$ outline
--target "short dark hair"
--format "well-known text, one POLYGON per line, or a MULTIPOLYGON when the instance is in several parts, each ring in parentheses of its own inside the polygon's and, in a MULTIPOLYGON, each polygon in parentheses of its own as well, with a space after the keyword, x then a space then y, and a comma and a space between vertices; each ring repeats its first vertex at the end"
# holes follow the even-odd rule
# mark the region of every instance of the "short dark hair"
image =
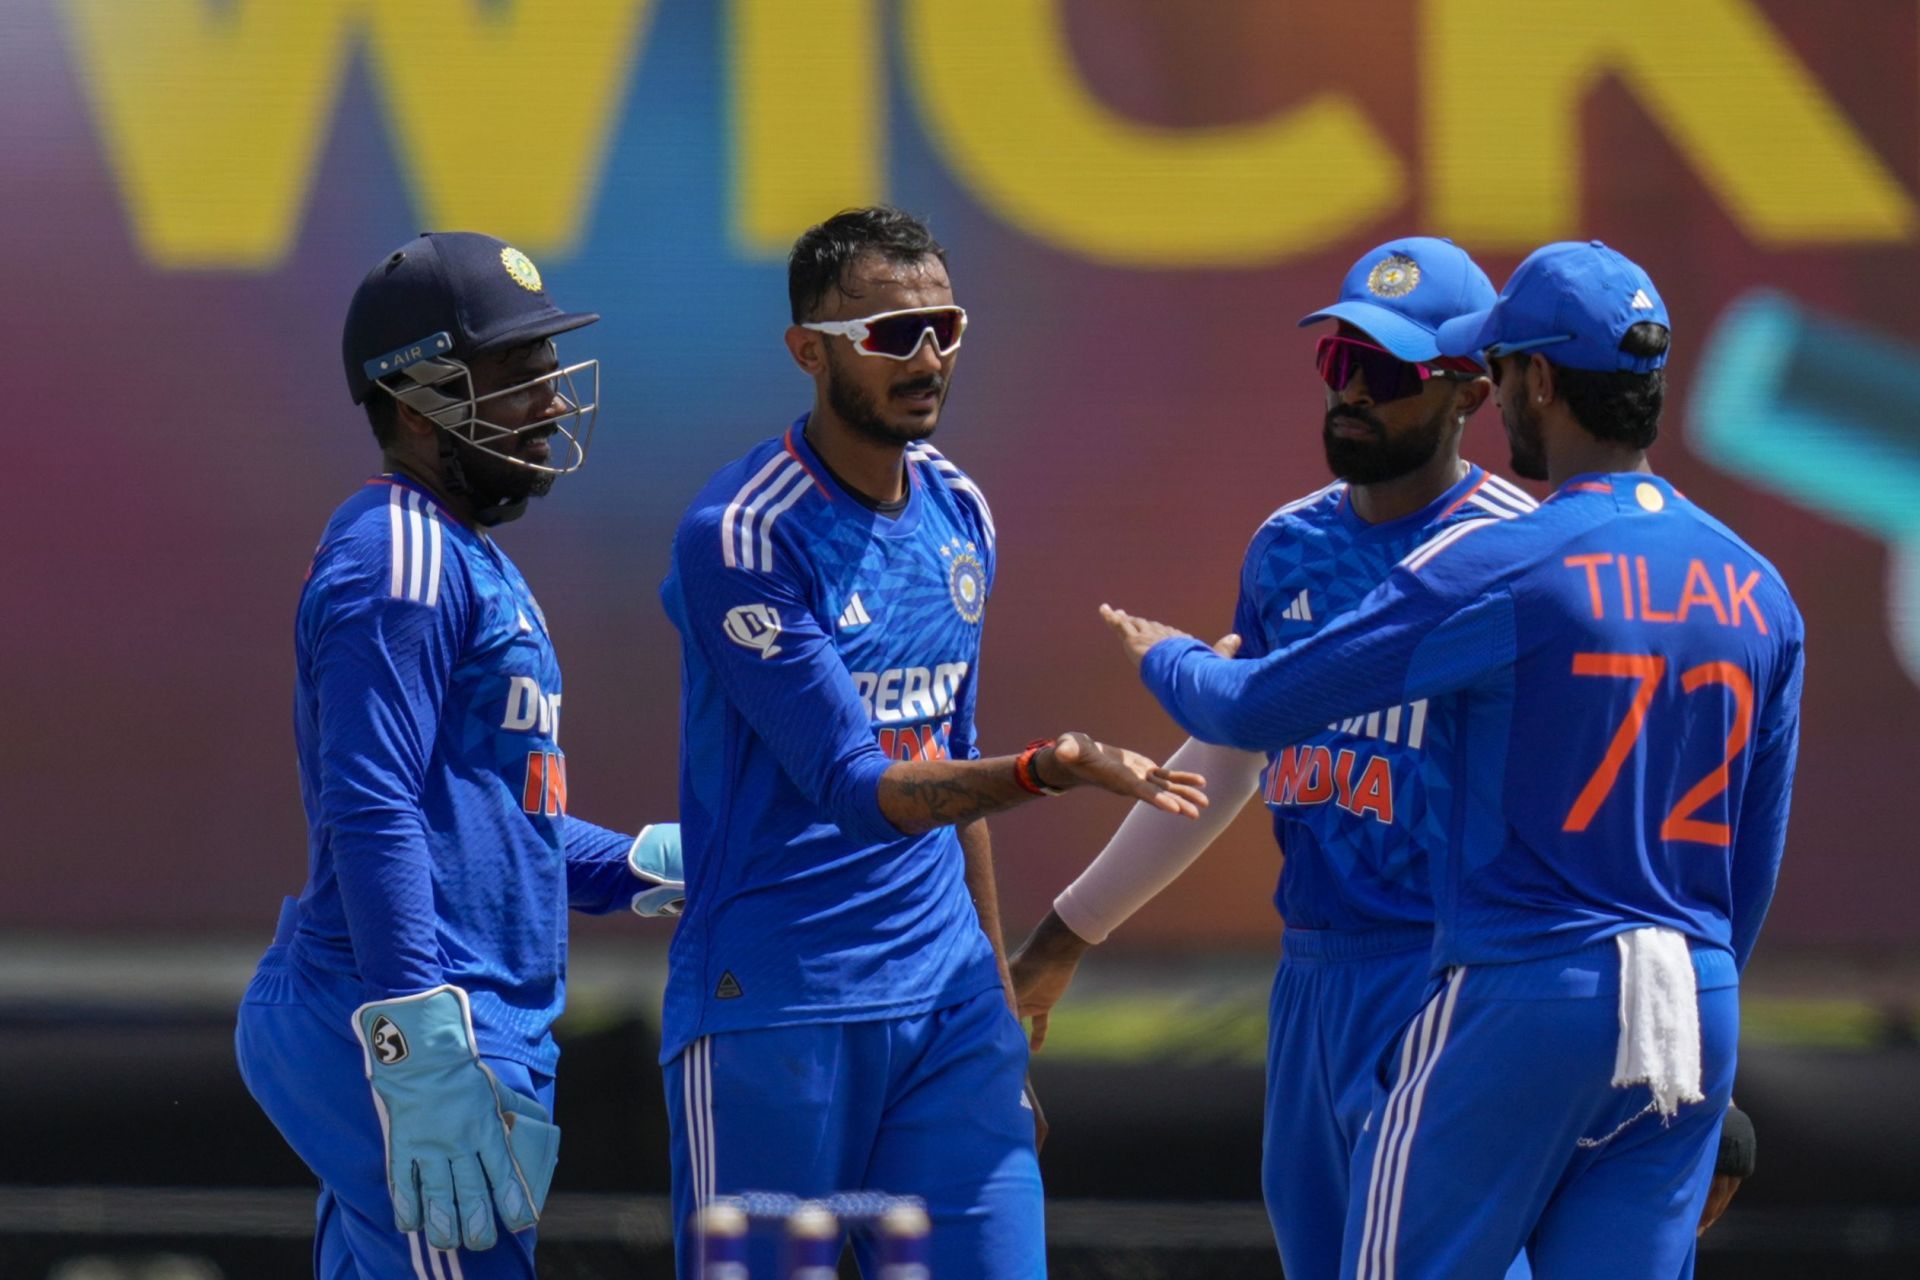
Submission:
POLYGON ((788 285, 793 323, 801 323, 811 317, 830 291, 843 285, 846 269, 866 254, 880 254, 890 262, 909 263, 931 256, 945 264, 946 252, 922 220, 891 206, 877 205, 844 210, 804 232, 796 241, 789 256, 788 285))
MULTIPOLYGON (((1580 425, 1596 438, 1644 450, 1656 440, 1665 389, 1664 367, 1647 372, 1581 370, 1554 365, 1554 387, 1580 425)), ((1625 354, 1640 358, 1655 357, 1667 351, 1671 336, 1666 326, 1645 320, 1629 328, 1619 347, 1625 354)))

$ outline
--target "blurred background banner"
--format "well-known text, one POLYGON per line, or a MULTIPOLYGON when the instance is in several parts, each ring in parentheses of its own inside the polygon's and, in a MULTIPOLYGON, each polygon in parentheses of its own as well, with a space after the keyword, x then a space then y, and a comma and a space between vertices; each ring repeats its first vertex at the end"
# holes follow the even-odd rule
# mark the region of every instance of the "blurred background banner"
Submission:
MULTIPOLYGON (((673 809, 678 651, 655 598, 674 521, 705 475, 805 409, 810 388, 783 353, 785 248, 800 229, 843 206, 884 199, 926 215, 949 248, 957 295, 975 319, 938 442, 985 486, 1005 536, 986 647, 982 726, 989 751, 1072 725, 1156 751, 1178 742, 1094 617, 1104 599, 1211 634, 1228 626, 1240 552, 1266 512, 1322 484, 1321 391, 1297 317, 1328 301, 1357 253, 1402 232, 1451 235, 1501 281, 1526 250, 1559 237, 1602 237, 1647 265, 1676 317, 1674 388, 1655 463, 1780 565, 1810 625, 1806 733, 1789 856, 1766 944, 1913 944, 1920 865, 1900 796, 1920 751, 1915 625, 1916 371, 1920 9, 1906 0, 1857 0, 1840 10, 1779 0, 1386 0, 1365 6, 1140 0, 409 0, 8 0, 0 10, 0 235, 8 264, 6 370, 17 482, 0 512, 9 569, 0 926, 263 934, 305 863, 289 729, 291 616, 308 557, 328 512, 377 464, 371 433, 344 393, 337 341, 347 296, 378 256, 424 227, 485 229, 533 255, 562 304, 607 316, 563 348, 604 359, 604 410, 590 465, 501 538, 542 595, 566 670, 572 807, 602 823, 635 824, 673 809), (1777 376, 1711 334, 1761 284, 1812 334, 1777 376)), ((1250 818, 1115 946, 1269 945, 1274 858, 1262 820, 1250 818)), ((1119 806, 1078 796, 997 823, 1008 918, 1022 928, 1104 840, 1119 806)), ((1487 409, 1468 426, 1469 455, 1505 467, 1499 423, 1487 409)))
MULTIPOLYGON (((564 662, 571 808, 623 828, 672 815, 676 797, 678 644, 656 601, 675 521, 706 476, 804 411, 812 389, 784 352, 786 246, 839 208, 884 199, 930 219, 973 322, 938 441, 990 494, 1002 538, 979 719, 990 753, 1072 726, 1157 753, 1180 742, 1095 616, 1103 600, 1213 636, 1229 626, 1243 547, 1269 511, 1326 483, 1312 332, 1296 328, 1368 247, 1409 232, 1452 236, 1499 282, 1541 242, 1600 237, 1647 266, 1675 317, 1675 355, 1656 467, 1780 566, 1808 619, 1805 739, 1781 890, 1746 988, 1740 1095, 1762 1131, 1761 1175, 1703 1249, 1702 1275, 1892 1275, 1920 1266, 1919 1102, 1920 847, 1906 802, 1920 745, 1920 14, 1914 0, 1370 0, 0 0, 0 348, 12 482, 0 507, 7 622, 0 637, 0 1072, 18 1106, 0 1148, 0 1280, 196 1280, 300 1273, 311 1228, 311 1179, 247 1100, 231 1064, 232 1006, 306 860, 290 727, 293 608, 326 517, 378 464, 371 431, 344 389, 338 342, 346 301, 369 266, 422 228, 490 231, 532 256, 561 305, 605 314, 561 351, 603 359, 603 410, 589 465, 500 538, 539 593, 564 662)), ((1275 1265, 1256 1191, 1276 853, 1259 809, 1087 964, 1034 1071, 1056 1126, 1046 1157, 1056 1276, 1270 1275, 1275 1265), (1185 1202, 1170 1212, 1101 1208, 1112 1199, 1185 1202)), ((653 1055, 667 923, 617 918, 578 925, 559 1119, 569 1134, 545 1256, 554 1276, 631 1275, 665 1265, 665 1117, 653 1055)), ((1006 925, 1018 937, 1103 843, 1125 805, 1080 794, 995 820, 1006 925)), ((1492 409, 1469 422, 1467 454, 1504 471, 1508 452, 1492 409)))

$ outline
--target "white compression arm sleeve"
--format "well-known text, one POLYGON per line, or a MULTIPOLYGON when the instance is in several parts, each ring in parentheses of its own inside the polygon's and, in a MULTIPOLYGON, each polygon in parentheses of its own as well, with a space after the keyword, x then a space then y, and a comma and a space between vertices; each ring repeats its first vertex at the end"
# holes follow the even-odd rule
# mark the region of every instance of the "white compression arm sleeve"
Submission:
POLYGON ((1079 937, 1095 945, 1181 875, 1227 827, 1253 795, 1266 759, 1262 754, 1190 739, 1166 763, 1167 768, 1202 773, 1210 801, 1195 821, 1168 813, 1143 802, 1135 805, 1102 852, 1054 901, 1055 914, 1079 937))

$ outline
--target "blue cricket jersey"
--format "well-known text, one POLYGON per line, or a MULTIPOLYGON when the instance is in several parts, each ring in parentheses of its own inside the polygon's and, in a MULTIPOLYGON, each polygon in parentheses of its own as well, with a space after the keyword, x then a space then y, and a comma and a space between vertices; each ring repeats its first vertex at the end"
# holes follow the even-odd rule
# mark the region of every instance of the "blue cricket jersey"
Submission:
POLYGON ((878 807, 879 778, 895 760, 978 757, 974 721, 981 629, 995 565, 992 518, 977 486, 928 444, 906 450, 909 497, 897 516, 872 511, 839 485, 807 444, 804 419, 718 472, 682 517, 661 597, 683 641, 681 824, 688 900, 673 941, 664 1015, 663 1063, 700 1035, 743 1028, 908 1016, 959 1002, 1000 985, 996 964, 965 883, 963 854, 952 826, 909 837, 892 826, 878 807))
POLYGON ((1175 719, 1200 738, 1253 750, 1297 742, 1333 719, 1421 698, 1454 700, 1453 802, 1443 858, 1435 869, 1435 967, 1534 960, 1572 951, 1635 927, 1662 926, 1729 951, 1744 966, 1770 902, 1782 854, 1798 734, 1805 626, 1777 571, 1728 529, 1651 474, 1577 476, 1527 518, 1464 521, 1412 551, 1359 607, 1315 635, 1256 661, 1220 660, 1195 640, 1164 641, 1147 654, 1142 677, 1175 719))
POLYGON ((297 614, 295 728, 302 796, 309 824, 309 869, 288 954, 310 993, 342 1020, 364 1001, 455 983, 468 991, 479 1051, 551 1073, 558 1057, 549 1030, 564 1000, 567 906, 606 912, 627 904, 635 885, 624 860, 631 838, 567 816, 565 757, 558 742, 562 678, 543 614, 522 576, 488 536, 468 530, 409 480, 381 477, 337 509, 314 556, 297 614))
MULTIPOLYGON (((1417 698, 1336 721, 1322 731, 1269 751, 1261 791, 1285 859, 1274 902, 1290 928, 1348 931, 1434 923, 1428 855, 1444 847, 1452 781, 1447 769, 1454 731, 1445 707, 1417 698)), ((1521 516, 1538 505, 1523 490, 1471 464, 1462 478, 1424 508, 1392 521, 1369 523, 1355 513, 1347 484, 1339 481, 1275 511, 1253 537, 1243 563, 1233 630, 1243 639, 1241 659, 1258 659, 1307 637, 1358 605, 1404 556, 1429 539, 1463 521, 1521 516)))

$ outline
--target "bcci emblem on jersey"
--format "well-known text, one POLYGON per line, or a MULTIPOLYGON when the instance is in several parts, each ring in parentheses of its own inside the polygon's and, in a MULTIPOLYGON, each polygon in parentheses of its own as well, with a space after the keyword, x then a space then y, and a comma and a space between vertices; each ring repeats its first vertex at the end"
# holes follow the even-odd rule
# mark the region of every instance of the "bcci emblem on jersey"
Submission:
POLYGON ((949 586, 951 599, 960 617, 969 624, 978 624, 983 616, 986 594, 986 582, 984 568, 976 554, 977 548, 973 543, 966 543, 963 551, 957 540, 952 548, 943 548, 943 554, 949 558, 949 586))

